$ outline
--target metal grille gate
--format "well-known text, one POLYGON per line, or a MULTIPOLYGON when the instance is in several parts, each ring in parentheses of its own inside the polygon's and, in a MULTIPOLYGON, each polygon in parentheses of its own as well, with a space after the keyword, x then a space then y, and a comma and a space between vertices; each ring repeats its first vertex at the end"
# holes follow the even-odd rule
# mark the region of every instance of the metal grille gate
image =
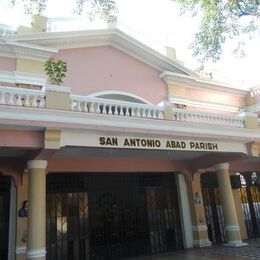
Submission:
POLYGON ((51 174, 47 176, 47 259, 51 260, 68 259, 116 259, 124 257, 163 252, 183 248, 182 234, 176 182, 174 174, 139 174, 133 173, 125 174, 106 174, 51 174))
POLYGON ((205 173, 201 175, 201 183, 202 193, 205 210, 206 220, 208 228, 208 232, 209 240, 213 243, 218 243, 225 242, 227 239, 226 233, 224 225, 224 220, 220 192, 218 187, 217 178, 215 173, 205 173))
POLYGON ((259 237, 260 235, 260 174, 255 172, 254 173, 250 172, 245 172, 240 174, 240 180, 241 184, 240 191, 241 198, 242 208, 244 215, 245 223, 247 231, 248 238, 252 238, 259 237))

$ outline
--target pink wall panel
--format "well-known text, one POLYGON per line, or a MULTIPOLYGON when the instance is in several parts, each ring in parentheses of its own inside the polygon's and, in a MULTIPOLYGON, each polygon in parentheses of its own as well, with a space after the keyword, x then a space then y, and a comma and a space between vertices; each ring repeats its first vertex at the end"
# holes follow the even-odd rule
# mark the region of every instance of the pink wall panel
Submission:
POLYGON ((241 99, 241 97, 225 92, 210 90, 205 89, 205 90, 198 89, 188 88, 186 92, 187 98, 194 100, 209 102, 226 105, 236 106, 240 107, 244 105, 245 100, 241 99))
POLYGON ((64 85, 71 87, 74 94, 87 95, 97 92, 104 91, 124 91, 141 97, 155 104, 160 102, 165 98, 167 90, 166 84, 159 77, 160 73, 161 72, 136 59, 110 46, 103 46, 101 47, 82 48, 74 49, 69 49, 61 50, 56 57, 56 59, 61 59, 66 61, 68 66, 67 78, 64 81, 64 85))
POLYGON ((47 172, 123 172, 170 172, 179 171, 185 168, 185 162, 179 161, 174 162, 167 160, 129 160, 121 158, 120 159, 102 158, 103 159, 95 158, 53 158, 48 161, 47 172))
POLYGON ((9 130, 1 129, 0 132, 0 147, 6 147, 27 148, 39 148, 43 147, 43 135, 41 132, 27 131, 9 130))

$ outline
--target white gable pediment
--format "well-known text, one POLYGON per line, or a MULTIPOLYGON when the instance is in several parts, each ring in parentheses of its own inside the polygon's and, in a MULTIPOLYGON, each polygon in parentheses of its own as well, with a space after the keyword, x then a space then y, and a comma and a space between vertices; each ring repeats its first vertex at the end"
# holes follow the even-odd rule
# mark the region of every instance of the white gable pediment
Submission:
POLYGON ((36 33, 32 33, 16 35, 6 36, 7 39, 36 45, 61 49, 66 49, 87 47, 104 46, 108 45, 113 47, 137 59, 162 72, 169 71, 189 76, 190 75, 194 75, 194 73, 179 63, 165 56, 116 28, 111 29, 93 30, 82 31, 64 32, 36 33))

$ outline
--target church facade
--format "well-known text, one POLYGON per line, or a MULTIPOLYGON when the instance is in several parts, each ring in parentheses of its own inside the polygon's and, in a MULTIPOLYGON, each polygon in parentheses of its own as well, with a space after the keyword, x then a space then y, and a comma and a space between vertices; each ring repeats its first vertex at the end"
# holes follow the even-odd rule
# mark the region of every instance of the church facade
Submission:
POLYGON ((67 32, 29 32, 5 36, 0 47, 0 132, 1 240, 1 259, 115 259, 161 253, 186 248, 209 246, 215 243, 222 243, 229 246, 244 246, 246 239, 260 236, 260 196, 259 191, 260 179, 260 145, 259 96, 251 95, 250 91, 202 78, 173 59, 159 53, 116 28, 67 32), (50 85, 43 69, 44 62, 50 58, 56 61, 61 60, 66 62, 68 69, 62 86, 50 85))

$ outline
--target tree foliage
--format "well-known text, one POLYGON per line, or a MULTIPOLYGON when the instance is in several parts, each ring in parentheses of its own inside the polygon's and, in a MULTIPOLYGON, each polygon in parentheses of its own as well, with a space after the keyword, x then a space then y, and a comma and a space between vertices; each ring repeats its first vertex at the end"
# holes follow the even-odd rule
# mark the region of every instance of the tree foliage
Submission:
POLYGON ((75 13, 80 15, 84 13, 84 10, 86 10, 86 15, 91 19, 89 20, 93 20, 98 17, 109 22, 115 22, 117 18, 116 14, 117 15, 118 10, 116 2, 113 0, 76 0, 76 8, 74 11, 75 13))
MULTIPOLYGON (((92 20, 96 18, 100 18, 109 22, 113 22, 116 21, 118 9, 115 1, 113 0, 76 0, 76 7, 73 11, 77 14, 84 14, 92 20)), ((26 14, 33 14, 40 15, 46 10, 48 2, 48 0, 9 0, 11 5, 12 6, 16 5, 18 1, 22 1, 23 3, 24 9, 26 14)), ((61 0, 61 4, 62 6, 62 2, 61 0)))
MULTIPOLYGON (((227 39, 239 38, 242 35, 250 35, 260 29, 259 25, 260 13, 260 0, 172 0, 180 3, 183 12, 190 12, 193 16, 200 15, 201 17, 201 22, 199 30, 195 35, 195 38, 191 46, 194 54, 202 64, 208 61, 216 61, 220 59, 223 49, 223 45, 227 39), (247 17, 243 22, 241 21, 243 17, 247 17)), ((243 42, 238 41, 236 52, 243 51, 243 42)))
MULTIPOLYGON (((191 46, 192 47, 194 56, 203 64, 207 61, 216 61, 220 59, 223 49, 223 45, 227 39, 239 38, 239 36, 244 35, 250 36, 255 32, 259 30, 260 34, 260 0, 171 0, 180 4, 182 12, 189 12, 194 16, 199 15, 201 18, 201 23, 198 31, 191 46), (247 17, 246 21, 241 22, 242 17, 247 17)), ((92 21, 96 18, 100 18, 109 22, 113 22, 116 21, 118 10, 116 0, 75 0, 76 6, 74 10, 75 14, 82 14, 88 16, 92 21)), ((26 14, 42 14, 45 10, 47 6, 48 0, 8 0, 14 5, 19 1, 23 2, 26 14)), ((237 53, 243 54, 243 49, 244 43, 239 40, 236 49, 237 53)))

